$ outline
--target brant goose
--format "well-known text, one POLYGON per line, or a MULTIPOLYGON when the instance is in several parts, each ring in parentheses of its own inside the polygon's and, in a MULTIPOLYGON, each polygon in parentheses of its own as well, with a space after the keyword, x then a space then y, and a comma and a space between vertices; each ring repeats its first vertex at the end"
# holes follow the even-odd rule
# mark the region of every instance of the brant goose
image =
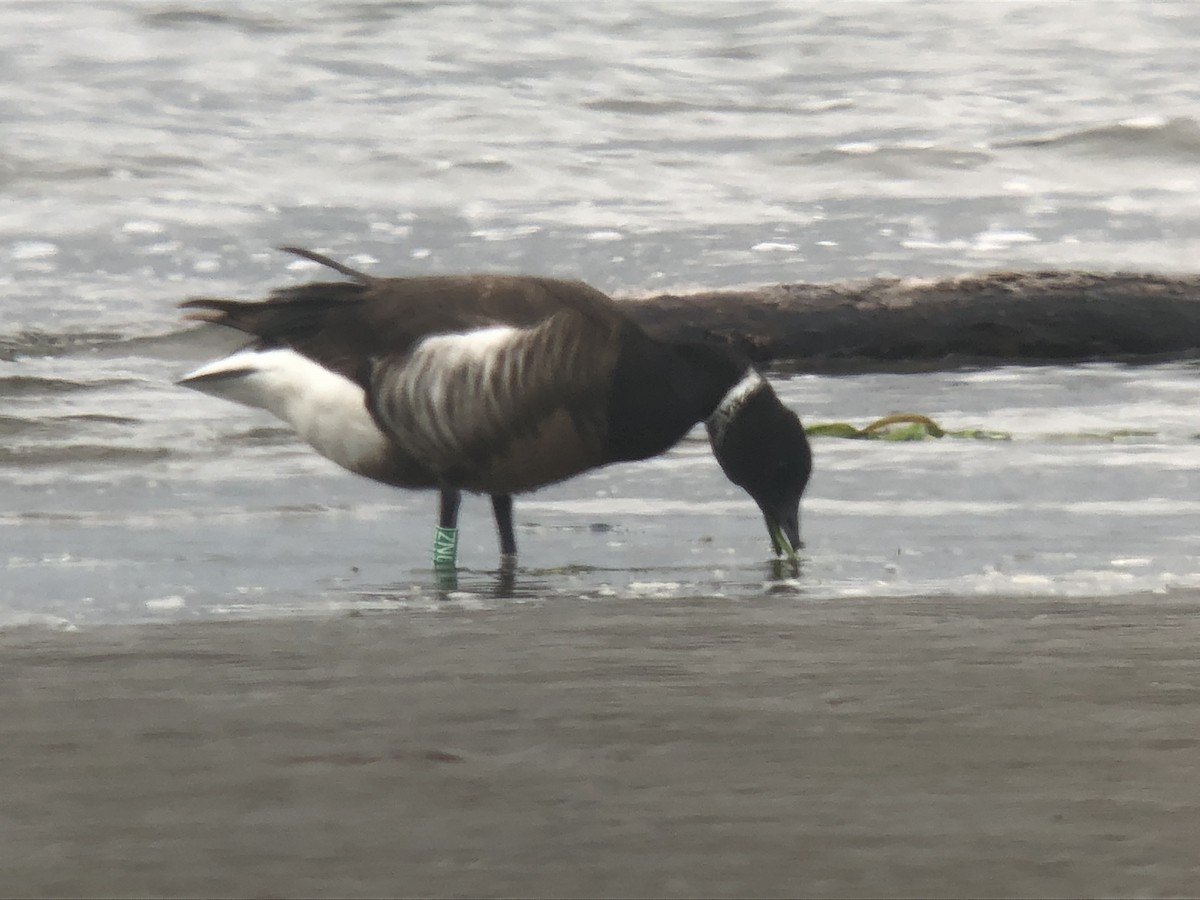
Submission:
POLYGON ((462 490, 490 494, 503 556, 516 554, 511 497, 610 463, 649 458, 667 451, 698 422, 705 421, 715 456, 729 479, 746 490, 762 511, 775 553, 797 559, 799 502, 811 473, 810 449, 800 419, 780 402, 770 384, 742 357, 720 346, 653 339, 606 295, 579 281, 504 275, 375 277, 305 249, 280 248, 323 265, 351 279, 285 287, 259 303, 197 297, 181 303, 188 319, 228 326, 255 338, 249 346, 188 373, 178 384, 270 412, 292 426, 316 451, 354 473, 397 487, 440 490, 440 511, 434 554, 436 566, 455 565, 458 508, 462 490))

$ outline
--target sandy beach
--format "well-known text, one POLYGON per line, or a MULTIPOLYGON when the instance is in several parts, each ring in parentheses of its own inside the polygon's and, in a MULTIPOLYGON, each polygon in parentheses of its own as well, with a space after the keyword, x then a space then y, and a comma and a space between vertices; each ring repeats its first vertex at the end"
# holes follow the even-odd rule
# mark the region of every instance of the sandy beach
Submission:
POLYGON ((1193 776, 1200 735, 1200 632, 1191 595, 1119 600, 993 598, 777 602, 761 600, 620 600, 295 619, 104 627, 65 633, 17 629, 1 634, 0 744, 5 774, 2 890, 6 896, 1163 896, 1192 894, 1200 880, 1200 784, 1193 776))

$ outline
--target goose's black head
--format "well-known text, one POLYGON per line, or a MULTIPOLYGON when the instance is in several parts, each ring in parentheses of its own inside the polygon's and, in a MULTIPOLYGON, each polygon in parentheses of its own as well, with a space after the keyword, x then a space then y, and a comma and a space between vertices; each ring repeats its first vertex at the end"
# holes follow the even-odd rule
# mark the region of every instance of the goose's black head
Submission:
POLYGON ((799 504, 811 472, 811 452, 805 432, 797 415, 783 405, 767 381, 751 371, 740 383, 730 390, 706 423, 714 453, 727 477, 748 492, 762 510, 776 555, 785 554, 793 561, 801 544, 799 533, 799 504))

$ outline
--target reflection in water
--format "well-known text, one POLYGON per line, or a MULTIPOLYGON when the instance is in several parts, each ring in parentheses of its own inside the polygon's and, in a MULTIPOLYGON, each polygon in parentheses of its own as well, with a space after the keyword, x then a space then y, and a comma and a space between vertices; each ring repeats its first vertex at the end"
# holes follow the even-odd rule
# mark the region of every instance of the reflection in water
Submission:
MULTIPOLYGON (((517 566, 516 560, 510 557, 502 557, 497 571, 489 573, 493 579, 489 588, 484 584, 467 582, 465 586, 460 586, 459 571, 476 576, 486 573, 473 573, 469 570, 455 567, 434 567, 433 572, 433 586, 439 600, 448 600, 450 594, 462 591, 491 597, 495 599, 511 599, 517 596, 516 579, 517 566)), ((533 582, 523 592, 531 595, 533 582)))
MULTIPOLYGON (((437 568, 433 569, 435 590, 440 600, 449 599, 450 593, 466 592, 496 599, 512 599, 518 595, 516 576, 517 570, 516 560, 510 557, 505 557, 500 560, 499 567, 494 572, 476 573, 468 569, 448 568, 437 568), (468 574, 468 580, 460 586, 459 572, 468 574), (490 581, 480 578, 480 576, 490 576, 490 581)), ((532 595, 534 585, 545 587, 541 581, 529 583, 521 593, 532 595)))
POLYGON ((444 599, 445 595, 459 590, 458 575, 458 570, 456 566, 436 566, 433 570, 433 585, 436 592, 444 599))
POLYGON ((466 596, 504 600, 526 597, 543 596, 550 590, 547 582, 528 571, 521 573, 525 576, 518 584, 516 560, 509 558, 501 560, 497 570, 475 571, 467 568, 437 567, 427 570, 431 580, 425 585, 402 584, 386 585, 355 593, 360 601, 372 604, 382 601, 404 605, 411 603, 415 597, 441 602, 462 600, 466 596))
POLYGON ((802 574, 802 567, 800 558, 792 560, 778 557, 768 561, 766 581, 768 590, 773 590, 779 584, 787 583, 790 588, 802 574))
POLYGON ((512 599, 516 594, 516 559, 510 556, 506 556, 501 559, 499 568, 496 574, 496 580, 492 596, 498 599, 512 599))
MULTIPOLYGON (((427 597, 437 602, 456 602, 468 597, 502 600, 540 598, 563 594, 561 581, 564 576, 589 575, 600 580, 596 583, 578 587, 581 594, 592 594, 598 587, 602 596, 655 596, 658 591, 674 595, 682 591, 698 596, 712 595, 723 596, 730 590, 741 593, 758 589, 768 593, 798 593, 803 590, 802 584, 804 559, 771 558, 763 563, 761 568, 748 566, 739 573, 723 571, 719 580, 707 580, 697 576, 700 571, 714 574, 704 566, 699 569, 666 567, 654 568, 601 568, 577 564, 552 569, 518 568, 515 559, 502 560, 496 570, 477 571, 466 568, 432 568, 427 597), (676 576, 678 580, 660 580, 667 573, 676 576), (647 576, 658 576, 658 580, 645 581, 647 576)), ((382 598, 400 602, 412 601, 414 585, 385 588, 361 596, 376 601, 382 598)), ((418 594, 426 594, 418 585, 418 594)))

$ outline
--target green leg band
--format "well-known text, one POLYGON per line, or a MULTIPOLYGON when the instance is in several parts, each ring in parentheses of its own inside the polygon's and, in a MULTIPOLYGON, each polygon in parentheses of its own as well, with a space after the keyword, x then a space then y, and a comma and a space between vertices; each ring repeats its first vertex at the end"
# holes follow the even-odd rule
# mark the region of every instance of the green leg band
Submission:
POLYGON ((445 528, 438 525, 435 529, 433 553, 433 563, 435 567, 454 567, 456 564, 458 532, 458 528, 445 528))

